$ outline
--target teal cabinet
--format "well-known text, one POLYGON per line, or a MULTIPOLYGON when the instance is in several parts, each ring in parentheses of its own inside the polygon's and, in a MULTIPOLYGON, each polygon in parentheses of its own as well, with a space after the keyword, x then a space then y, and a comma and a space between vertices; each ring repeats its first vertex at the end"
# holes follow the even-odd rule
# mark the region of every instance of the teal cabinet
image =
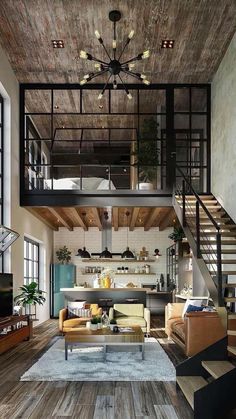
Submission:
POLYGON ((61 288, 73 288, 76 278, 76 266, 72 264, 62 265, 64 264, 52 264, 51 267, 51 308, 50 313, 51 311, 51 317, 59 317, 59 310, 65 307, 64 296, 63 292, 60 291, 61 288))

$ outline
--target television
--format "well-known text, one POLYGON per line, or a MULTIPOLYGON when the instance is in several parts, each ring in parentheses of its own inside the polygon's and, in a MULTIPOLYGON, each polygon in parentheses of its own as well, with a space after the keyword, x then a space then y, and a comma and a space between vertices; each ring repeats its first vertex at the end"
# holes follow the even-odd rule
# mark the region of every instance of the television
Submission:
POLYGON ((7 273, 0 273, 0 317, 4 317, 9 316, 13 314, 13 274, 7 273))

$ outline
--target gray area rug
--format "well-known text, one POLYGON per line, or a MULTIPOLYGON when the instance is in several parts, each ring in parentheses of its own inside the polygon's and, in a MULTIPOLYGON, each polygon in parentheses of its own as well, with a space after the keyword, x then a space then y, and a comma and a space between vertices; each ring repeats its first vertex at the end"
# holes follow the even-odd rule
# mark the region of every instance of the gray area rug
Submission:
POLYGON ((141 360, 141 353, 137 347, 132 346, 108 347, 107 357, 107 361, 103 363, 103 349, 100 347, 74 348, 72 352, 68 352, 68 361, 65 361, 64 346, 64 339, 60 337, 39 360, 21 377, 21 381, 153 381, 176 381, 175 369, 172 363, 159 343, 153 338, 145 338, 145 361, 141 360))

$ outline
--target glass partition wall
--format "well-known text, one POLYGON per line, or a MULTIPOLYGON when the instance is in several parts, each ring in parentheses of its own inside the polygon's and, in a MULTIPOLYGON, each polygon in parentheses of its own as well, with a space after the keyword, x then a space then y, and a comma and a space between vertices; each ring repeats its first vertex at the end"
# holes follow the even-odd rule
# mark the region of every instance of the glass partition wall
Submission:
POLYGON ((120 85, 116 91, 109 85, 100 102, 97 98, 103 85, 89 85, 82 88, 78 85, 37 85, 23 84, 20 89, 21 99, 21 192, 34 193, 45 191, 71 190, 75 193, 89 193, 102 190, 110 194, 114 191, 141 191, 148 189, 154 194, 161 191, 170 191, 179 175, 174 164, 178 163, 190 182, 198 192, 208 192, 210 181, 210 85, 152 85, 148 87, 141 85, 130 85, 129 90, 133 99, 128 99, 120 85))

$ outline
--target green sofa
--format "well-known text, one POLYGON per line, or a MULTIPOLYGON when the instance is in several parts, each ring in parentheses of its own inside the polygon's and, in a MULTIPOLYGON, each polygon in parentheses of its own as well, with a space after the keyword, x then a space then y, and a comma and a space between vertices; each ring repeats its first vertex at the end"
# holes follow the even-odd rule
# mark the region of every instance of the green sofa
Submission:
POLYGON ((150 309, 145 308, 143 304, 115 304, 109 311, 109 319, 116 319, 117 325, 122 327, 129 326, 139 326, 143 329, 141 330, 148 335, 150 334, 150 309))

